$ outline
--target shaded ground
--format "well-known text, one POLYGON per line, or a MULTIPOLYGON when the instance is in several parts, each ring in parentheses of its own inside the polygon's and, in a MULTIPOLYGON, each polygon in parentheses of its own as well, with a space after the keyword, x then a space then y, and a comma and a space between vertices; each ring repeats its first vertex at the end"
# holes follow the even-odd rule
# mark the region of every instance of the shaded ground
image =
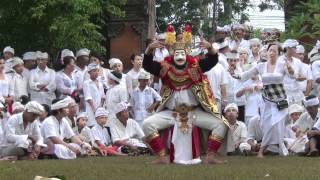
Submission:
POLYGON ((45 176, 64 175, 68 180, 104 179, 123 180, 166 179, 164 180, 175 179, 195 179, 199 180, 210 179, 230 179, 234 180, 239 179, 282 179, 320 179, 320 158, 294 157, 285 158, 277 157, 268 157, 261 160, 254 157, 228 157, 229 164, 223 165, 196 165, 192 166, 170 165, 151 165, 145 164, 154 158, 152 157, 108 157, 106 158, 85 158, 74 160, 50 160, 28 161, 17 161, 13 163, 5 162, 0 162, 0 179, 3 180, 7 179, 14 180, 18 179, 29 180, 33 179, 37 175, 45 176))

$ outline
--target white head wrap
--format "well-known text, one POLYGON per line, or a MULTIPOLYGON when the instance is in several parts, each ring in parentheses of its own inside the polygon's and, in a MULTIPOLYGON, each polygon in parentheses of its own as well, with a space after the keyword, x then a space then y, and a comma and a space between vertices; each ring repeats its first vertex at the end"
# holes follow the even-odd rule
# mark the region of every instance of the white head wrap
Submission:
POLYGON ((166 38, 166 33, 161 33, 157 35, 157 39, 160 40, 165 40, 166 38))
POLYGON ((150 73, 149 73, 145 71, 141 71, 138 77, 138 79, 143 79, 147 80, 150 79, 150 73))
POLYGON ((225 113, 228 109, 232 108, 236 109, 237 113, 238 111, 238 107, 235 103, 231 103, 229 104, 225 107, 224 111, 225 113))
POLYGON ((19 110, 23 111, 25 107, 24 105, 17 101, 18 102, 14 102, 12 106, 13 106, 13 111, 19 110))
POLYGON ((216 28, 216 32, 225 32, 223 27, 217 26, 216 28))
POLYGON ((42 52, 40 51, 36 51, 35 53, 35 57, 36 59, 40 59, 42 52))
POLYGON ((43 106, 39 103, 35 101, 32 101, 28 102, 25 106, 24 110, 28 112, 29 112, 40 115, 42 113, 45 111, 43 106))
POLYGON ((301 112, 301 114, 304 110, 305 109, 301 106, 297 104, 293 104, 289 106, 289 115, 291 115, 293 113, 297 112, 301 112))
POLYGON ((219 50, 229 46, 229 42, 226 40, 221 43, 219 43, 218 42, 219 50))
POLYGON ((316 47, 319 51, 320 47, 320 40, 317 40, 316 45, 316 47))
POLYGON ((98 64, 94 63, 90 63, 87 68, 88 68, 88 72, 90 72, 90 71, 95 69, 99 69, 100 67, 98 64))
POLYGON ((252 38, 254 39, 250 39, 249 42, 250 42, 250 46, 257 44, 257 45, 261 46, 261 42, 260 39, 256 38, 252 38))
POLYGON ((23 54, 23 60, 35 60, 36 58, 36 52, 27 52, 23 54))
POLYGON ((305 100, 304 103, 305 107, 307 107, 319 105, 319 98, 317 97, 307 100, 305 100))
POLYGON ((120 79, 114 75, 110 72, 109 71, 108 77, 111 79, 120 83, 121 79, 120 79))
POLYGON ((82 48, 84 49, 81 49, 76 52, 76 56, 77 58, 81 56, 89 56, 90 52, 90 50, 86 48, 82 48))
POLYGON ((229 52, 226 54, 227 60, 230 59, 239 59, 239 54, 235 52, 229 52))
POLYGON ((117 104, 115 110, 116 108, 115 112, 116 114, 125 110, 127 110, 127 109, 129 105, 125 102, 121 102, 117 104))
POLYGON ((250 54, 250 50, 248 48, 240 47, 239 46, 238 51, 239 53, 244 52, 248 55, 250 54))
POLYGON ((72 51, 68 49, 64 49, 63 51, 62 49, 61 55, 61 59, 63 59, 63 58, 68 56, 75 57, 73 52, 72 51))
POLYGON ((232 27, 233 30, 238 29, 240 29, 245 30, 245 27, 241 24, 233 24, 232 27))
POLYGON ((291 48, 295 47, 299 45, 299 42, 297 40, 293 39, 289 39, 285 40, 285 42, 283 44, 283 48, 291 48))
POLYGON ((62 109, 68 107, 68 106, 72 101, 73 99, 72 98, 68 96, 68 97, 65 98, 53 104, 52 103, 51 110, 57 110, 62 109))
POLYGON ((81 118, 87 118, 88 120, 88 116, 86 112, 82 112, 78 114, 76 118, 77 120, 81 118))
POLYGON ((225 32, 230 32, 231 30, 230 25, 225 25, 223 28, 225 32))
POLYGON ((109 116, 109 112, 104 108, 103 107, 99 107, 96 111, 95 114, 95 118, 102 116, 108 117, 109 116))
POLYGON ((48 53, 46 52, 42 52, 44 53, 40 53, 38 57, 40 59, 48 59, 49 57, 48 53))
POLYGON ((21 58, 17 57, 14 57, 12 58, 12 62, 11 66, 12 68, 19 64, 24 64, 24 62, 21 58))
POLYGON ((9 52, 13 54, 13 56, 15 52, 14 49, 10 46, 8 46, 4 48, 3 53, 9 52))
POLYGON ((297 46, 296 47, 296 53, 303 53, 301 54, 305 53, 305 49, 304 46, 300 45, 299 45, 297 46))
POLYGON ((121 60, 117 58, 111 58, 109 61, 110 68, 112 68, 114 65, 118 64, 122 64, 121 60))

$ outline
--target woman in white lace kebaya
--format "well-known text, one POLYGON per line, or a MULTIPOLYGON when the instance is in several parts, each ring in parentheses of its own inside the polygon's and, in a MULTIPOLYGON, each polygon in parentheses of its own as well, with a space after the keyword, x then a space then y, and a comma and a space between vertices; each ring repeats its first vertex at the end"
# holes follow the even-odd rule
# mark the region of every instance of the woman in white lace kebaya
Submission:
POLYGON ((262 158, 265 150, 270 145, 277 145, 279 148, 279 154, 285 156, 288 154, 288 150, 286 148, 283 140, 284 136, 285 126, 285 120, 288 114, 288 110, 286 102, 286 94, 283 87, 283 78, 285 74, 293 78, 294 71, 289 63, 287 62, 278 61, 278 57, 280 53, 280 46, 277 44, 270 44, 267 49, 268 53, 268 61, 258 64, 254 67, 238 76, 242 80, 247 80, 252 77, 259 74, 261 75, 263 84, 263 90, 262 94, 263 100, 261 107, 261 122, 263 137, 260 150, 257 157, 262 158))

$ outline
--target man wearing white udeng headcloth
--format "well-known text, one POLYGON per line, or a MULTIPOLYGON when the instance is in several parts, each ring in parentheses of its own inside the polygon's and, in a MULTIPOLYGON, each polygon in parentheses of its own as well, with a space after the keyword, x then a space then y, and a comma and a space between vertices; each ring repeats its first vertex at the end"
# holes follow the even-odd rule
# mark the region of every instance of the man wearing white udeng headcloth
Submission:
POLYGON ((43 106, 35 101, 30 101, 32 102, 27 103, 23 112, 16 114, 12 116, 8 119, 6 129, 5 127, 7 143, 6 148, 3 149, 1 154, 4 156, 19 156, 17 157, 27 156, 31 159, 37 159, 40 152, 41 146, 43 146, 43 139, 40 132, 38 121, 35 121, 44 110, 43 106))
POLYGON ((82 141, 75 134, 65 118, 68 114, 68 106, 71 101, 71 97, 67 97, 61 100, 54 100, 51 108, 52 112, 52 116, 45 119, 41 127, 41 130, 45 140, 45 142, 49 147, 42 153, 56 156, 60 159, 75 159, 78 155, 82 154, 86 154, 91 148, 89 144, 82 141), (71 139, 71 143, 66 143, 63 139, 71 139))

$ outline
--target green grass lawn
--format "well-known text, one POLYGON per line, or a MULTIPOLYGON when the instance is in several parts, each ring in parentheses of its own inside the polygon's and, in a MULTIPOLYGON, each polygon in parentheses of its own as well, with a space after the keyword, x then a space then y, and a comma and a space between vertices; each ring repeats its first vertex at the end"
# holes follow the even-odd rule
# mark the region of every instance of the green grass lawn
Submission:
POLYGON ((13 163, 7 162, 0 162, 0 180, 17 180, 21 179, 26 180, 31 180, 37 175, 46 176, 63 175, 69 180, 105 179, 124 180, 165 179, 163 180, 176 179, 184 179, 182 180, 193 179, 201 180, 208 179, 247 179, 251 180, 262 179, 308 179, 320 179, 320 158, 294 157, 289 157, 285 158, 277 157, 268 157, 261 160, 254 157, 227 157, 229 163, 224 165, 195 165, 191 166, 171 165, 150 165, 146 163, 150 161, 155 157, 109 157, 101 158, 82 158, 75 160, 49 160, 27 161, 17 161, 13 163))

